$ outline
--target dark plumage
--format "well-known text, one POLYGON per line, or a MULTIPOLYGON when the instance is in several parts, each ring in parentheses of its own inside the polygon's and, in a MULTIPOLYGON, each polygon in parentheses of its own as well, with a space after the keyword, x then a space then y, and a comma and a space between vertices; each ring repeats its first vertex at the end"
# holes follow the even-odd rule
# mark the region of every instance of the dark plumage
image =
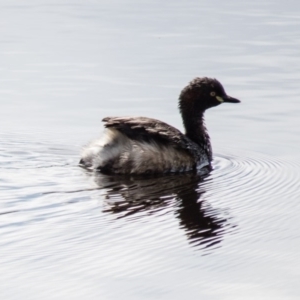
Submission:
POLYGON ((212 151, 209 137, 203 119, 205 110, 225 102, 238 103, 240 101, 227 95, 222 85, 215 79, 205 78, 196 78, 186 87, 182 91, 179 98, 179 109, 181 113, 186 133, 184 134, 175 128, 165 123, 158 120, 144 117, 106 117, 103 120, 107 129, 106 135, 100 140, 95 141, 84 149, 80 163, 81 165, 104 172, 123 174, 141 174, 158 173, 179 172, 195 170, 199 170, 205 166, 210 166, 212 158, 212 151))

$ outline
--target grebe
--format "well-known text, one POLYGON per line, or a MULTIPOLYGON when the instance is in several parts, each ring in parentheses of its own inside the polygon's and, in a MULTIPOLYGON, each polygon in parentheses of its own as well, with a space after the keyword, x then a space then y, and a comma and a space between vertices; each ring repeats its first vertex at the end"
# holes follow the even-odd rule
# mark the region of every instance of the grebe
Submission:
POLYGON ((106 131, 103 137, 91 143, 83 149, 81 158, 80 165, 90 169, 98 170, 103 173, 116 174, 148 174, 171 173, 193 171, 198 171, 205 167, 211 167, 212 155, 212 150, 209 136, 204 123, 204 113, 206 109, 219 105, 224 102, 237 103, 241 101, 227 95, 223 87, 219 81, 211 78, 204 77, 193 79, 182 91, 179 97, 179 108, 185 129, 185 135, 177 129, 161 121, 155 119, 144 117, 106 117, 101 121, 105 122, 106 131))

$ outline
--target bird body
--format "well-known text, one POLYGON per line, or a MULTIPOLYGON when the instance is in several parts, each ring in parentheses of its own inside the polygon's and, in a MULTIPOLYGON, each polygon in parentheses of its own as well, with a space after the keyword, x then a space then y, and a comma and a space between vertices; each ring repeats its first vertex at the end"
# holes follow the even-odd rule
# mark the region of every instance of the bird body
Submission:
POLYGON ((199 154, 199 146, 192 141, 177 129, 165 123, 158 120, 144 117, 108 117, 102 120, 105 122, 106 131, 102 138, 93 142, 84 149, 82 153, 82 159, 87 167, 95 168, 103 172, 123 174, 142 174, 163 173, 191 171, 197 168, 210 164, 204 148, 199 154))
POLYGON ((97 170, 104 173, 123 174, 144 174, 171 173, 193 171, 198 171, 211 164, 212 154, 210 139, 203 121, 203 116, 205 109, 219 104, 222 102, 230 102, 237 103, 239 100, 227 96, 222 86, 217 80, 208 78, 195 78, 181 93, 179 103, 179 108, 181 112, 186 131, 185 135, 175 128, 161 121, 145 117, 107 117, 102 120, 105 122, 106 131, 102 138, 91 143, 83 149, 80 164, 85 167, 97 170))

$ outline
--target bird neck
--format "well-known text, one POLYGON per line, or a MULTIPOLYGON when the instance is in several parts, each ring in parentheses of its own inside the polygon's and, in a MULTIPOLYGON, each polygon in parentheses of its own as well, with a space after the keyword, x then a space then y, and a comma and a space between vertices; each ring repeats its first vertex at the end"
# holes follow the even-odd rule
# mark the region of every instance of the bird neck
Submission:
POLYGON ((185 128, 186 136, 190 138, 193 141, 198 144, 202 144, 205 140, 205 134, 207 134, 207 131, 204 122, 204 117, 203 113, 199 113, 201 114, 197 116, 190 115, 186 116, 183 116, 183 123, 185 128))
POLYGON ((187 115, 183 115, 183 122, 185 129, 185 135, 190 139, 201 147, 207 150, 207 154, 210 160, 212 157, 212 152, 211 147, 210 140, 204 121, 204 112, 200 112, 195 115, 195 113, 187 115))

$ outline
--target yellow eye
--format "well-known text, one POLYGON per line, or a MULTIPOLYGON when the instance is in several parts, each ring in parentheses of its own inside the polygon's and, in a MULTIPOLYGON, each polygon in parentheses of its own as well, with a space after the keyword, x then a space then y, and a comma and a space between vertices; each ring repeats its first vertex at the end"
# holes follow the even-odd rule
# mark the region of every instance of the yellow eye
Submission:
POLYGON ((211 92, 210 94, 212 97, 216 96, 216 93, 215 92, 211 92))

